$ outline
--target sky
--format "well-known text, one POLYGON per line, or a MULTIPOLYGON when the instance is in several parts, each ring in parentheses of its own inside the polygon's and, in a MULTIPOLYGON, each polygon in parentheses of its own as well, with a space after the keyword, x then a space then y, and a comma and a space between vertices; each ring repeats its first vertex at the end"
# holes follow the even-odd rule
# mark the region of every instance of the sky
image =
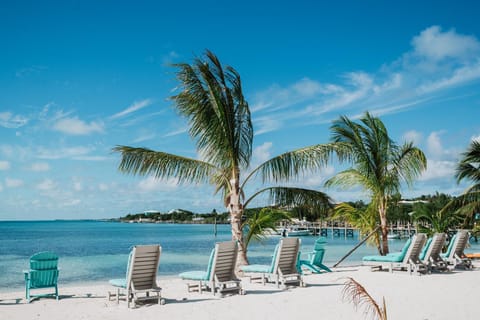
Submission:
MULTIPOLYGON (((17 1, 0 1, 0 220, 81 219, 111 218, 151 210, 166 212, 177 207, 198 212, 224 211, 221 198, 210 185, 178 185, 174 179, 156 180, 150 177, 126 175, 118 171, 120 156, 110 150, 117 145, 137 146, 197 158, 195 144, 188 135, 186 122, 176 112, 170 97, 178 85, 172 63, 191 62, 209 49, 216 54, 224 65, 230 65, 240 73, 245 97, 250 106, 255 134, 252 167, 286 151, 329 141, 331 122, 343 115, 356 119, 366 111, 380 117, 397 143, 412 141, 427 155, 428 168, 411 188, 401 189, 405 198, 438 192, 459 195, 468 185, 468 181, 457 184, 454 177, 456 164, 472 140, 480 138, 480 38, 479 5, 474 1, 269 1, 88 1, 17 1)), ((326 192, 336 201, 367 199, 363 190, 324 189, 323 183, 344 167, 333 161, 321 171, 289 183, 326 192)), ((262 186, 256 181, 246 191, 251 194, 262 186)), ((267 201, 259 199, 252 206, 268 205, 267 201)))

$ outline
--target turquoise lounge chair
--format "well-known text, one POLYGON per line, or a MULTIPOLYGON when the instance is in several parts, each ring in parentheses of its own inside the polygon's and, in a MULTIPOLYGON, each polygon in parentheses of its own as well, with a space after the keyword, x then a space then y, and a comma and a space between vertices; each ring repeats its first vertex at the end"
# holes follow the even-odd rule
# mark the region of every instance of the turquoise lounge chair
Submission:
POLYGON ((201 293, 205 290, 210 290, 214 295, 217 293, 221 296, 227 293, 245 294, 241 286, 241 281, 235 276, 235 268, 238 251, 238 244, 234 241, 228 241, 226 242, 216 243, 215 247, 211 252, 206 271, 190 271, 179 274, 182 279, 190 282, 187 285, 188 291, 198 291, 201 293))
POLYGON ((58 290, 58 278, 59 274, 58 263, 58 257, 55 253, 49 252, 40 252, 30 257, 30 270, 24 270, 26 291, 26 298, 29 304, 33 298, 55 296, 57 300, 59 299, 58 290), (46 288, 55 288, 55 293, 38 294, 34 295, 30 292, 33 289, 43 289, 46 288))
POLYGON ((420 259, 426 264, 430 272, 433 271, 448 271, 447 264, 440 255, 446 240, 446 233, 437 233, 431 238, 429 238, 422 251, 420 255, 420 259))
POLYGON ((443 259, 447 261, 448 264, 453 265, 454 269, 460 267, 466 269, 473 269, 472 260, 465 256, 464 250, 468 243, 469 239, 469 235, 468 231, 464 230, 459 230, 452 238, 447 249, 446 253, 441 255, 443 259))
POLYGON ((326 243, 326 237, 319 237, 315 242, 314 251, 308 254, 308 260, 298 260, 299 267, 299 271, 302 271, 302 268, 305 268, 309 270, 313 273, 332 272, 328 267, 323 264, 323 260, 325 252, 324 246, 326 243))
POLYGON ((285 287, 290 285, 299 286, 304 286, 302 276, 297 268, 299 252, 301 242, 300 238, 290 237, 287 238, 282 238, 276 247, 273 256, 272 261, 270 265, 258 265, 258 264, 242 266, 240 268, 251 280, 260 279, 264 285, 268 281, 274 282, 279 287, 281 283, 285 287))
POLYGON ((423 247, 426 242, 426 236, 427 235, 420 233, 413 236, 405 245, 400 253, 392 253, 385 256, 365 256, 362 260, 364 265, 368 265, 381 270, 384 268, 389 269, 392 273, 394 269, 405 270, 405 269, 410 273, 426 273, 428 270, 427 266, 420 260, 419 256, 423 247))
POLYGON ((108 291, 108 299, 110 300, 112 296, 116 295, 118 304, 121 293, 121 290, 125 290, 126 301, 129 308, 132 301, 135 308, 137 301, 146 300, 157 299, 159 304, 165 304, 165 300, 161 298, 161 289, 157 283, 157 278, 161 248, 159 245, 142 245, 140 246, 134 246, 129 256, 127 268, 126 278, 116 279, 111 279, 108 283, 117 288, 115 295, 108 291), (156 297, 150 296, 150 293, 157 293, 156 297))

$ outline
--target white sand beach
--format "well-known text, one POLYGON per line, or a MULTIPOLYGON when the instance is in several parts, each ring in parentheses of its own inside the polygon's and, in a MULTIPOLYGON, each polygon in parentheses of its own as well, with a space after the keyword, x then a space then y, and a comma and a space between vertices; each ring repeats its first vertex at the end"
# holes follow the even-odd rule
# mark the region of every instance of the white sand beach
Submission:
POLYGON ((113 288, 107 284, 99 283, 70 287, 59 286, 61 299, 45 298, 26 303, 23 292, 0 292, 0 320, 33 319, 63 320, 68 319, 112 319, 119 320, 142 319, 244 319, 289 319, 307 318, 322 319, 366 319, 362 309, 356 310, 351 303, 342 301, 342 291, 345 277, 352 277, 364 286, 374 299, 380 302, 385 297, 389 319, 478 319, 479 315, 478 305, 480 294, 480 261, 475 261, 475 268, 471 271, 456 270, 448 273, 439 273, 417 276, 402 272, 372 272, 368 266, 338 268, 333 273, 305 276, 306 288, 277 289, 273 284, 262 285, 257 283, 250 283, 244 278, 243 285, 247 292, 244 296, 237 295, 220 298, 208 293, 188 293, 184 282, 178 278, 158 279, 163 291, 162 295, 166 300, 166 305, 148 304, 140 305, 133 309, 128 309, 125 300, 117 305, 116 301, 108 301, 107 292, 113 288))

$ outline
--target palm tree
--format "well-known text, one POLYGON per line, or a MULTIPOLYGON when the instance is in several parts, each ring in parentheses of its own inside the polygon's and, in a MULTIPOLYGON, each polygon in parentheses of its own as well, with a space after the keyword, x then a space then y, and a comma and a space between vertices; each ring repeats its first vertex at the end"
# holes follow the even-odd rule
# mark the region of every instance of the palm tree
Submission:
POLYGON ((246 211, 252 211, 250 212, 245 212, 246 218, 242 225, 242 229, 246 230, 244 238, 245 240, 245 251, 247 251, 249 243, 253 239, 259 241, 263 240, 266 237, 265 232, 266 230, 271 229, 275 232, 277 231, 277 227, 280 222, 284 220, 290 220, 291 218, 289 213, 283 210, 272 208, 265 207, 259 210, 255 210, 251 209, 246 211))
POLYGON ((245 248, 242 226, 242 217, 245 209, 252 199, 258 195, 267 193, 276 205, 293 206, 306 203, 312 206, 327 206, 331 203, 327 195, 321 192, 299 188, 291 188, 272 186, 260 190, 247 199, 245 195, 246 183, 258 176, 263 183, 270 182, 275 184, 321 168, 326 164, 328 153, 322 145, 308 147, 285 153, 265 162, 251 172, 243 180, 241 173, 248 169, 251 161, 253 140, 253 128, 248 104, 243 95, 240 76, 231 66, 223 67, 217 57, 211 52, 206 50, 206 59, 195 58, 192 65, 184 63, 174 65, 177 69, 177 78, 180 84, 180 93, 171 97, 179 114, 187 119, 189 126, 189 134, 195 142, 200 160, 148 149, 125 146, 116 146, 113 151, 120 152, 122 157, 119 166, 121 172, 139 175, 152 175, 156 178, 176 178, 179 183, 209 183, 215 186, 215 193, 222 192, 225 205, 230 213, 232 239, 239 242, 239 250, 238 265, 248 264, 245 248))
POLYGON ((465 220, 464 225, 473 224, 473 214, 480 211, 480 141, 473 140, 468 147, 467 151, 462 154, 462 157, 456 168, 456 175, 457 181, 459 184, 462 180, 467 179, 473 182, 473 185, 468 188, 462 195, 452 201, 452 205, 459 207, 457 211, 465 216, 465 220))
POLYGON ((378 213, 380 219, 382 242, 380 254, 388 254, 388 243, 387 238, 388 230, 387 217, 388 201, 392 196, 399 192, 402 182, 412 185, 413 181, 426 167, 426 159, 424 153, 410 142, 399 146, 389 137, 387 129, 380 119, 367 112, 360 118, 359 123, 354 122, 344 116, 333 122, 331 127, 332 135, 330 146, 331 150, 336 151, 341 162, 349 160, 353 163, 353 167, 338 173, 326 182, 326 186, 334 186, 347 187, 360 186, 369 192, 371 200, 370 204, 378 213))

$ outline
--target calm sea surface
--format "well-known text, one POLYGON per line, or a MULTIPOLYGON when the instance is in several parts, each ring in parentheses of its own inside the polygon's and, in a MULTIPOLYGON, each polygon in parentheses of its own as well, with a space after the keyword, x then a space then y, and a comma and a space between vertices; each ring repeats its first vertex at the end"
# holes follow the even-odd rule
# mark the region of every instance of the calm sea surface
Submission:
MULTIPOLYGON (((206 268, 210 252, 215 242, 230 240, 230 225, 218 225, 216 237, 213 225, 169 224, 136 224, 94 221, 26 221, 0 222, 0 291, 20 290, 24 285, 23 270, 28 269, 28 260, 31 255, 40 251, 52 251, 59 254, 60 284, 71 284, 83 282, 107 282, 109 279, 123 277, 125 273, 128 254, 132 245, 147 244, 160 244, 162 248, 159 273, 160 277, 176 276, 180 272, 191 270, 202 270, 206 268)), ((324 263, 331 266, 358 243, 358 238, 333 237, 329 234, 324 263)), ((250 263, 269 264, 274 247, 279 242, 279 237, 271 237, 263 241, 251 243, 248 252, 250 263)), ((359 264, 362 256, 376 253, 376 249, 372 247, 362 246, 346 260, 341 265, 359 264)), ((311 252, 316 236, 302 237, 302 252, 311 252)), ((405 241, 395 240, 390 242, 391 251, 400 250, 405 241)), ((474 244, 470 251, 480 251, 480 245, 474 244)))

